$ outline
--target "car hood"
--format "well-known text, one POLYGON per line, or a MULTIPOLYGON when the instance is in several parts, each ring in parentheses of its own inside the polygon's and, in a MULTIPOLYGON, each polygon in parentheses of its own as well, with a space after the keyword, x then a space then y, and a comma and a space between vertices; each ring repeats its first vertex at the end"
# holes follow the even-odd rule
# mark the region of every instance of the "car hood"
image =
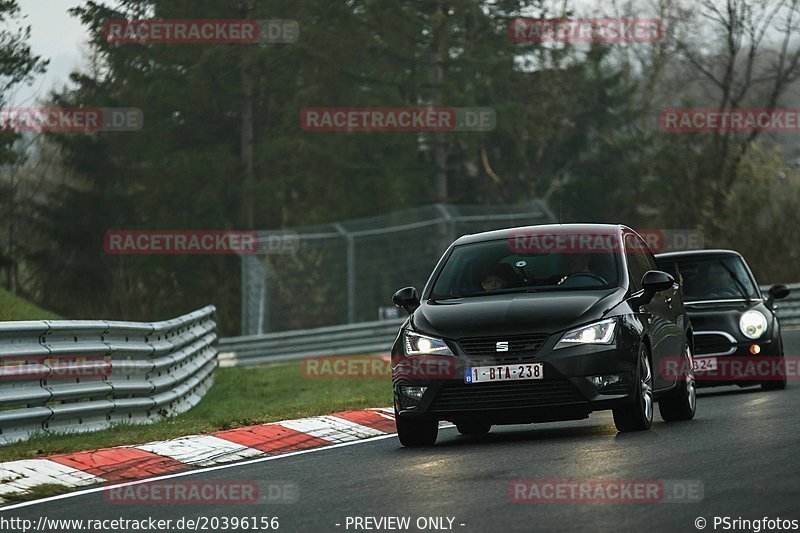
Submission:
POLYGON ((467 298, 436 302, 431 301, 423 302, 413 315, 414 329, 427 333, 450 339, 504 335, 539 333, 554 333, 601 318, 604 312, 614 307, 624 300, 625 293, 624 289, 611 289, 602 291, 551 292, 512 294, 467 298))

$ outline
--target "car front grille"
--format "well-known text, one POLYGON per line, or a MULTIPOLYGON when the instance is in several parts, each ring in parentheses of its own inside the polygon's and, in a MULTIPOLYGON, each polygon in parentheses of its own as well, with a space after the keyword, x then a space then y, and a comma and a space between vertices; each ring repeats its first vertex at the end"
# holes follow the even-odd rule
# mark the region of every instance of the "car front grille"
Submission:
POLYGON ((728 338, 722 335, 710 333, 708 334, 698 334, 694 336, 694 356, 717 354, 728 354, 735 348, 728 338))
POLYGON ((533 335, 497 337, 471 338, 457 340, 458 344, 471 361, 475 362, 500 363, 512 363, 531 359, 541 349, 548 337, 547 333, 533 335), (496 347, 499 342, 508 343, 508 351, 498 352, 496 347))
POLYGON ((586 400, 570 382, 562 378, 549 380, 482 383, 471 384, 461 383, 448 383, 439 392, 429 407, 429 411, 436 412, 486 410, 487 409, 518 408, 535 407, 582 402, 586 400))

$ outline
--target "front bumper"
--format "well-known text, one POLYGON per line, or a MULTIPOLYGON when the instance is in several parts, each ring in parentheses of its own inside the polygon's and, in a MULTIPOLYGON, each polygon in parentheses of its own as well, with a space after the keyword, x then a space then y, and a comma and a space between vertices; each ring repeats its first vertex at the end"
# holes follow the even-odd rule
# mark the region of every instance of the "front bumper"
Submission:
POLYGON ((696 348, 694 356, 695 364, 699 366, 709 366, 702 360, 713 361, 711 369, 707 370, 695 369, 695 379, 697 387, 708 387, 738 385, 742 386, 757 385, 764 382, 781 379, 781 372, 786 373, 782 368, 782 356, 779 342, 771 338, 744 341, 740 339, 728 340, 724 343, 721 337, 715 333, 706 334, 698 331, 695 335, 696 348), (716 344, 706 343, 697 343, 698 337, 702 339, 704 335, 717 335, 716 344), (758 345, 760 350, 759 354, 752 354, 750 350, 752 345, 758 345))
POLYGON ((401 416, 457 422, 465 421, 495 424, 507 424, 554 421, 585 418, 593 411, 606 410, 632 402, 637 388, 636 375, 639 343, 618 334, 617 342, 613 345, 597 346, 578 346, 552 350, 558 338, 549 338, 536 353, 514 353, 500 357, 476 357, 465 352, 459 343, 454 346, 458 352, 455 357, 436 357, 438 371, 418 371, 426 365, 420 363, 425 356, 407 357, 399 353, 393 353, 392 362, 395 408, 401 416), (525 364, 540 362, 543 366, 543 379, 472 383, 465 382, 466 369, 478 366, 525 364), (612 375, 621 375, 621 381, 601 389, 595 386, 588 377, 612 375), (404 393, 403 387, 427 387, 421 397, 416 398, 404 393))

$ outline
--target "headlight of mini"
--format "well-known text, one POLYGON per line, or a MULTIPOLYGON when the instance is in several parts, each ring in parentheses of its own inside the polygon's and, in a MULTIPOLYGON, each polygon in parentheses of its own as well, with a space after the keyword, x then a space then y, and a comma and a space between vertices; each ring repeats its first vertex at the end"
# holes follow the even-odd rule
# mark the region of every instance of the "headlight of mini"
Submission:
POLYGON ((607 345, 612 343, 617 324, 617 320, 612 318, 598 322, 566 332, 554 348, 557 349, 578 345, 607 345))
POLYGON ((767 328, 767 321, 765 316, 760 312, 755 310, 751 310, 744 313, 740 318, 739 325, 741 331, 748 339, 756 339, 762 336, 765 332, 767 328))
POLYGON ((404 334, 405 355, 454 355, 443 340, 406 330, 404 334))

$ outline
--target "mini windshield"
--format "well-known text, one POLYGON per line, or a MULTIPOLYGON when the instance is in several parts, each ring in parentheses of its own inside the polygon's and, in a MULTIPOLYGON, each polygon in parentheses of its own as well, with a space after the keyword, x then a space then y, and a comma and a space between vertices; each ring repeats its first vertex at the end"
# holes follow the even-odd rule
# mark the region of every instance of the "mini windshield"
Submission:
POLYGON ((680 283, 685 301, 740 299, 753 299, 758 298, 757 288, 753 282, 742 259, 735 256, 728 257, 706 258, 662 263, 662 268, 671 273, 680 283))
POLYGON ((598 290, 619 286, 618 263, 618 253, 611 247, 603 249, 594 248, 590 251, 562 251, 527 253, 515 250, 506 239, 458 246, 453 251, 435 282, 431 295, 431 299, 459 298, 508 293, 550 291, 598 290))

